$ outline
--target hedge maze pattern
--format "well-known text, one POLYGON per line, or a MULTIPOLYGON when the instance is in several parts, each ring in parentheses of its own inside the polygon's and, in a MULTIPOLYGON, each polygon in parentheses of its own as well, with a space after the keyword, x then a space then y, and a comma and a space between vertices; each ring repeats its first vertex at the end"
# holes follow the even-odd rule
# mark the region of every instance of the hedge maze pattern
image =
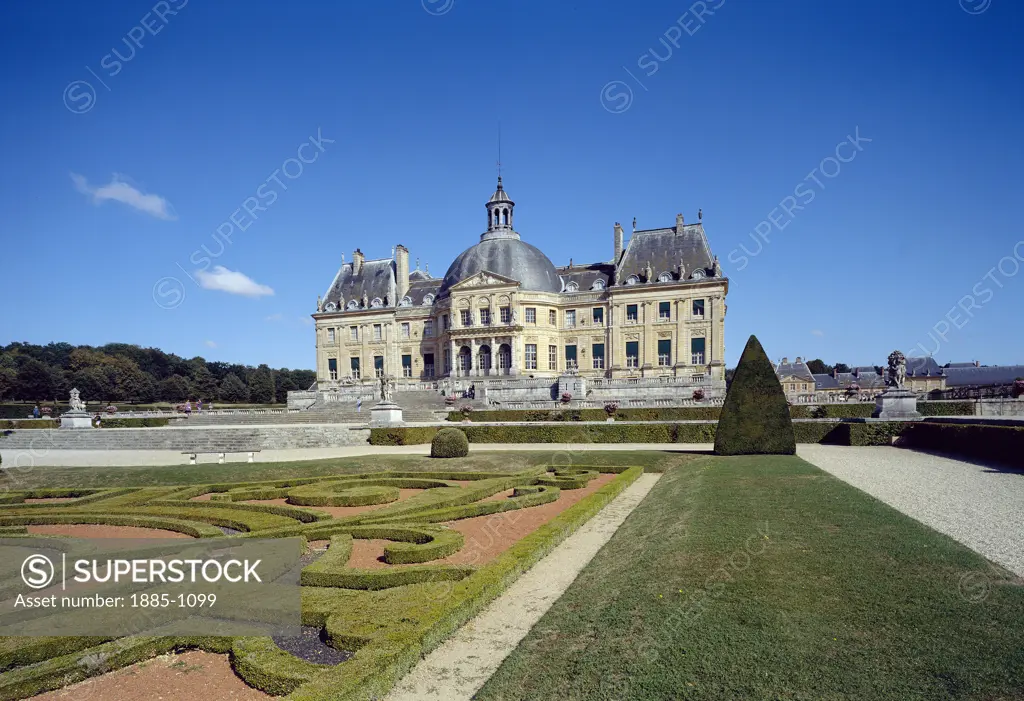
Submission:
POLYGON ((307 542, 330 541, 326 550, 306 552, 311 561, 301 572, 303 625, 318 628, 326 644, 354 655, 336 666, 308 662, 283 650, 270 638, 179 637, 75 638, 0 638, 0 699, 21 699, 174 650, 197 649, 229 654, 235 671, 253 687, 292 699, 358 699, 383 695, 420 656, 436 646, 501 593, 517 577, 592 516, 641 474, 642 467, 538 468, 520 472, 394 472, 239 483, 107 489, 40 489, 0 494, 0 536, 19 537, 33 524, 98 524, 163 529, 198 538, 302 537, 307 542), (601 471, 619 475, 527 535, 490 561, 476 566, 435 562, 465 548, 464 535, 444 523, 556 502, 562 490, 584 489, 601 471), (380 569, 360 569, 348 566, 355 539, 387 540, 380 569), (317 508, 353 506, 369 507, 337 518, 317 508), (400 490, 420 490, 400 500, 400 490), (506 499, 498 493, 513 491, 506 499))

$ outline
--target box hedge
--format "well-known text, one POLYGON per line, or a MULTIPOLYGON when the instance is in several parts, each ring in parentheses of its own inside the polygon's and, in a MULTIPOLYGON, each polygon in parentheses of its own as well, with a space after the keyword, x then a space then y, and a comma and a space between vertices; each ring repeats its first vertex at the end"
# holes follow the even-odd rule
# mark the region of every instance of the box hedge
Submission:
POLYGON ((469 450, 469 442, 465 433, 459 429, 451 428, 441 428, 431 440, 431 457, 440 458, 446 458, 467 457, 469 450))
POLYGON ((1024 468, 1024 426, 1002 426, 986 424, 965 424, 930 422, 925 421, 907 424, 898 442, 899 446, 951 454, 970 459, 993 462, 1016 468, 1024 468))

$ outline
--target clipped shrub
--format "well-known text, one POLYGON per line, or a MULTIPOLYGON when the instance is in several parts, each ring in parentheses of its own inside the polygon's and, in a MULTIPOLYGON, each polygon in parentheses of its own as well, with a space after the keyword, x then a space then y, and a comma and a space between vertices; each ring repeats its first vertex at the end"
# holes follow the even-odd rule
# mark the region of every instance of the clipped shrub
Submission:
POLYGON ((566 404, 572 401, 572 393, 568 391, 563 391, 560 396, 560 401, 566 404))
POLYGON ((970 459, 990 461, 1018 468, 1024 468, 1024 426, 1008 426, 985 424, 959 424, 922 421, 905 423, 899 446, 952 454, 970 459))
POLYGON ((1024 395, 1024 378, 1017 378, 1014 382, 1012 388, 1012 397, 1015 399, 1019 398, 1022 395, 1024 395))
POLYGON ((756 337, 751 335, 740 358, 720 416, 716 433, 714 453, 720 455, 771 454, 795 454, 796 444, 792 420, 784 392, 772 365, 756 337))
POLYGON ((702 401, 705 396, 703 389, 699 388, 694 390, 692 395, 692 399, 696 401, 702 401))
POLYGON ((604 405, 603 409, 609 417, 614 417, 619 408, 619 403, 612 401, 614 402, 609 402, 604 405))
POLYGON ((431 457, 445 458, 464 457, 468 455, 468 439, 465 433, 459 429, 451 428, 443 428, 438 431, 431 441, 431 457))

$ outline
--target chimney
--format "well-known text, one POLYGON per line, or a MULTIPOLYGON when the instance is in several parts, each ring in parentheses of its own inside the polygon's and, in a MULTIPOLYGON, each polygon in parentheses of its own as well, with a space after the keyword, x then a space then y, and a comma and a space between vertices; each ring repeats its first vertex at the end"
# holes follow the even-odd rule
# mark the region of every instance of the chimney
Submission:
POLYGON ((365 258, 361 250, 357 248, 353 254, 353 275, 360 275, 362 271, 363 265, 365 258))
POLYGON ((974 362, 974 366, 976 367, 980 367, 980 361, 976 360, 974 362))
POLYGON ((781 363, 781 364, 785 365, 788 364, 788 357, 783 357, 781 363))
POLYGON ((802 359, 799 355, 797 358, 796 356, 796 364, 800 364, 802 363, 802 359))
POLYGON ((396 302, 400 302, 407 294, 409 289, 409 254, 408 250, 404 245, 398 244, 396 247, 395 266, 396 274, 397 298, 396 302))
POLYGON ((614 258, 612 262, 617 265, 620 261, 623 250, 623 230, 619 222, 615 222, 614 229, 614 258))
POLYGON ((833 372, 832 374, 833 378, 838 379, 838 376, 839 372, 834 366, 833 372))
POLYGON ((676 217, 676 226, 675 224, 676 233, 682 233, 683 228, 684 224, 684 217, 680 212, 676 217))

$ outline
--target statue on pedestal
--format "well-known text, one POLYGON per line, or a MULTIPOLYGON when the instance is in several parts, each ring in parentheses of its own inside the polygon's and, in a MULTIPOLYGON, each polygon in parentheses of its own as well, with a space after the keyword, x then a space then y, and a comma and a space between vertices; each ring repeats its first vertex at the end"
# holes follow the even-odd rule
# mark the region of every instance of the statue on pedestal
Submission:
POLYGON ((898 350, 894 350, 888 357, 888 372, 887 385, 896 389, 903 389, 906 377, 906 360, 904 354, 898 350))
POLYGON ((73 387, 70 392, 69 407, 71 412, 82 413, 86 412, 86 406, 84 401, 80 397, 80 391, 73 387))
POLYGON ((395 384, 394 379, 386 375, 382 375, 380 378, 380 387, 381 403, 393 403, 393 392, 395 384))
POLYGON ((316 308, 318 313, 323 311, 323 304, 322 297, 318 294, 317 304, 316 308))

